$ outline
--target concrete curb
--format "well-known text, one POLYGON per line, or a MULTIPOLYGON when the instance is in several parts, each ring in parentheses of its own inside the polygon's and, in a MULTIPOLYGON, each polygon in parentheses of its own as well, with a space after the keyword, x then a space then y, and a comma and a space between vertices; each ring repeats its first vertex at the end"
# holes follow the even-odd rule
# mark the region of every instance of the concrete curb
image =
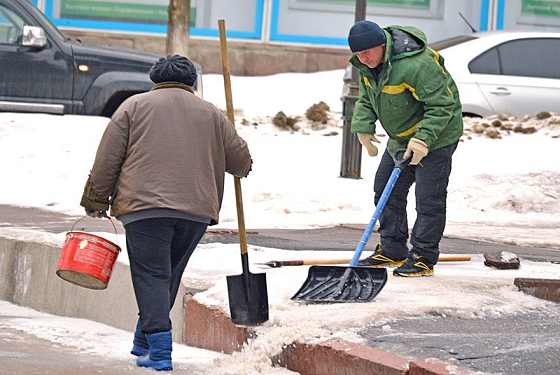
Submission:
MULTIPOLYGON (((302 342, 295 342, 285 347, 279 355, 272 359, 273 363, 304 375, 329 374, 362 375, 374 375, 378 374, 389 375, 465 375, 476 374, 476 372, 434 359, 423 359, 410 362, 404 358, 372 348, 339 339, 331 339, 320 343, 309 344, 302 342)), ((257 336, 255 328, 236 325, 231 322, 230 316, 217 307, 204 305, 193 298, 185 302, 185 311, 187 315, 185 322, 185 344, 191 346, 230 354, 234 351, 241 350, 248 341, 257 336)))
MULTIPOLYGON (((0 299, 19 305, 55 315, 87 319, 131 332, 135 329, 137 318, 137 306, 131 282, 129 266, 119 262, 115 263, 108 287, 103 290, 92 290, 77 286, 63 280, 56 275, 56 270, 62 249, 51 245, 16 240, 0 237, 0 299)), ((183 327, 185 314, 183 310, 183 297, 188 298, 201 290, 189 290, 181 284, 177 300, 171 312, 171 319, 174 327, 183 327)), ((174 329, 172 338, 177 342, 184 342, 183 329, 174 329)))

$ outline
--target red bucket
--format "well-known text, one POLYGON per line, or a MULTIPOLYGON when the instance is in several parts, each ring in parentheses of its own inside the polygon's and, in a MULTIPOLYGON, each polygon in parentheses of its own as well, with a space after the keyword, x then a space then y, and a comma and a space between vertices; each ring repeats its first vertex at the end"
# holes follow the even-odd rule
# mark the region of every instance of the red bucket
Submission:
POLYGON ((61 278, 73 284, 87 288, 99 290, 106 288, 110 279, 113 267, 121 248, 117 245, 101 237, 83 232, 76 232, 72 231, 67 233, 62 252, 60 256, 56 274, 61 278))

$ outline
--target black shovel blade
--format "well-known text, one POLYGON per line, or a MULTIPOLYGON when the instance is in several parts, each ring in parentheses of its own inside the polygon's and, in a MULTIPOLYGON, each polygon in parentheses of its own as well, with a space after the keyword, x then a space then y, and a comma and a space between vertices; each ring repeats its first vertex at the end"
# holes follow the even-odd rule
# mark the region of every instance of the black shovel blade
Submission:
POLYGON ((231 319, 234 324, 251 326, 266 322, 269 318, 268 296, 267 294, 266 273, 255 274, 249 273, 247 275, 241 274, 242 275, 227 276, 228 293, 229 299, 231 319))
POLYGON ((309 270, 308 276, 304 284, 300 289, 291 299, 296 301, 313 302, 317 303, 324 302, 369 302, 381 291, 387 281, 387 272, 385 268, 356 267, 324 266, 312 266, 309 270))

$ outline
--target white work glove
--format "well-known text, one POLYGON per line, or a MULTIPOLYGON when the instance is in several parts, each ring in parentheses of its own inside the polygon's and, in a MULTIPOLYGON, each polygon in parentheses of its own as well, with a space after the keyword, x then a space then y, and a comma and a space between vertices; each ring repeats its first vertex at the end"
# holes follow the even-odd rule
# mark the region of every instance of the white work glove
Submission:
POLYGON ((357 133, 358 138, 360 143, 366 148, 369 155, 369 156, 374 157, 378 155, 378 151, 377 147, 371 142, 380 143, 380 141, 376 138, 374 134, 364 133, 357 133))
POLYGON ((429 150, 428 149, 427 144, 420 140, 415 138, 411 138, 409 142, 406 150, 403 156, 403 159, 407 159, 412 153, 412 159, 409 165, 418 165, 423 158, 427 155, 429 150))

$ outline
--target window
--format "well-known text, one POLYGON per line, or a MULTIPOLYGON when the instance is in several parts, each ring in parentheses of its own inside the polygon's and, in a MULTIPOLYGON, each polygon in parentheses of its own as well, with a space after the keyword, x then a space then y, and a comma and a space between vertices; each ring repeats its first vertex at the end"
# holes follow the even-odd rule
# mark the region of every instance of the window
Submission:
POLYGON ((471 61, 468 65, 469 70, 471 73, 499 75, 500 73, 500 68, 498 52, 497 48, 493 48, 486 51, 471 61))
POLYGON ((471 73, 486 74, 519 76, 560 79, 560 64, 558 64, 558 57, 560 54, 560 38, 529 38, 510 41, 488 50, 471 61, 468 66, 471 73))
POLYGON ((23 33, 23 27, 26 23, 14 13, 10 10, 5 7, 0 5, 0 44, 21 44, 23 33))
POLYGON ((560 38, 533 38, 513 41, 505 43, 499 46, 502 61, 503 75, 510 75, 560 79, 560 65, 558 62, 558 56, 560 56, 560 38))

